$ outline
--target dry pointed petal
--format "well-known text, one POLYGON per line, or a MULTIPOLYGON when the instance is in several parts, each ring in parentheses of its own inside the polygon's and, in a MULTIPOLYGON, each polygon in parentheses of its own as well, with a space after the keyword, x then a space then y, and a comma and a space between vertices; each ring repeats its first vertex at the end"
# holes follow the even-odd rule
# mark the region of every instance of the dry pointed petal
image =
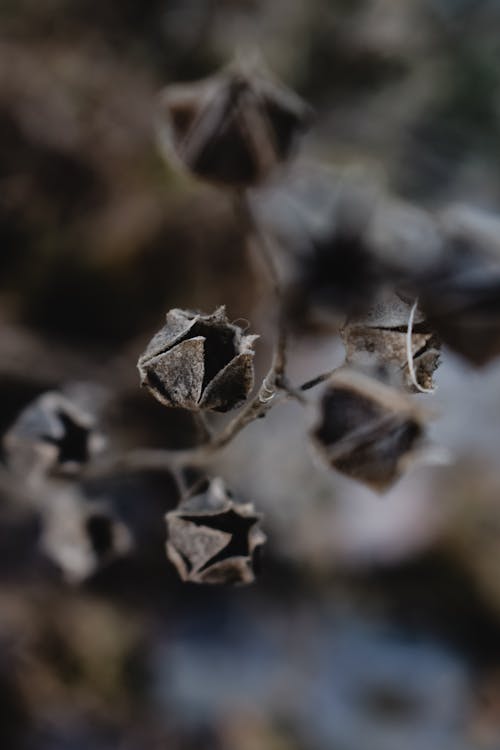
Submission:
POLYGON ((380 491, 387 489, 400 475, 409 461, 423 434, 423 417, 416 405, 407 397, 395 389, 357 372, 344 370, 335 372, 330 380, 322 398, 320 422, 313 432, 313 439, 322 454, 331 466, 339 471, 380 491))
POLYGON ((196 533, 192 533, 191 522, 181 517, 169 517, 167 521, 168 531, 167 554, 179 571, 183 580, 187 580, 192 570, 200 570, 209 560, 226 547, 232 535, 214 529, 201 527, 197 528, 196 533))
POLYGON ((146 349, 138 362, 143 363, 174 346, 182 338, 186 336, 199 319, 199 315, 178 309, 172 309, 167 313, 165 326, 153 336, 146 349))
POLYGON ((204 373, 204 362, 205 338, 197 337, 178 344, 171 349, 149 360, 144 367, 144 381, 153 395, 162 403, 168 406, 182 405, 186 408, 196 409, 201 395, 204 373))
POLYGON ((255 581, 255 575, 253 571, 251 561, 245 557, 234 557, 229 560, 225 560, 215 564, 199 574, 199 583, 221 585, 236 584, 249 584, 255 581))
POLYGON ((221 412, 225 412, 241 404, 246 400, 248 393, 252 390, 254 382, 253 353, 243 353, 238 356, 216 375, 204 391, 200 407, 221 412))

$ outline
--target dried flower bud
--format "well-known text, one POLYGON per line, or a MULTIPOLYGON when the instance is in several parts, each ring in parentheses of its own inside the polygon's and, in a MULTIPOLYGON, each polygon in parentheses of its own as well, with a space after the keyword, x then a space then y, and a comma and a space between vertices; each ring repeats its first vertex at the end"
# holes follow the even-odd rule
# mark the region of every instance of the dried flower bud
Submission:
POLYGON ((279 84, 257 73, 230 68, 217 75, 195 83, 169 86, 162 92, 161 109, 160 137, 169 158, 173 157, 182 165, 201 178, 225 185, 234 186, 252 185, 264 179, 275 166, 289 155, 296 135, 305 129, 311 116, 310 108, 294 94, 279 84))
POLYGON ((256 336, 243 334, 242 329, 228 321, 224 307, 219 307, 211 316, 178 309, 174 309, 167 313, 165 325, 152 339, 138 362, 141 381, 158 401, 169 407, 180 407, 191 410, 209 410, 225 412, 238 406, 245 401, 253 386, 253 346, 256 336))
POLYGON ((24 409, 4 437, 3 442, 10 470, 35 478, 46 473, 72 474, 78 471, 89 459, 103 448, 105 443, 103 436, 97 431, 94 416, 70 399, 58 392, 47 392, 39 397, 24 409))
POLYGON ((43 528, 40 544, 43 551, 61 570, 69 583, 76 584, 84 580, 93 574, 100 568, 115 559, 128 553, 132 547, 132 539, 125 525, 114 516, 108 506, 104 502, 89 501, 75 489, 65 487, 54 491, 43 505, 43 528))
POLYGON ((253 504, 235 502, 227 491, 221 479, 215 479, 210 482, 206 491, 183 500, 176 510, 166 514, 168 532, 167 555, 178 571, 181 578, 189 582, 218 584, 237 583, 244 584, 253 582, 255 578, 254 569, 254 560, 256 551, 267 539, 258 526, 261 516, 255 512, 253 504))
POLYGON ((379 491, 385 490, 400 476, 423 435, 423 418, 418 408, 409 397, 394 388, 358 372, 349 370, 338 370, 332 376, 322 397, 320 422, 311 435, 317 447, 330 465, 342 473, 379 491))
POLYGON ((411 393, 420 390, 433 390, 433 375, 439 364, 440 350, 440 340, 430 328, 421 312, 417 308, 410 333, 411 346, 409 352, 407 339, 412 306, 396 294, 384 294, 365 317, 350 321, 342 330, 341 334, 346 350, 346 364, 356 369, 371 371, 379 377, 394 385, 402 386, 411 393), (412 359, 411 370, 408 362, 410 354, 412 359))

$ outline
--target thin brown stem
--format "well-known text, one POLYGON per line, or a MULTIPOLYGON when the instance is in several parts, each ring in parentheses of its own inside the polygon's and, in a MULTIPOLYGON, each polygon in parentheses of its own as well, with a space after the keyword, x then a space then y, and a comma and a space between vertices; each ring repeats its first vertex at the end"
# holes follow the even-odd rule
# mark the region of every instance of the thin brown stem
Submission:
MULTIPOLYGON (((282 403, 292 397, 289 392, 283 391, 280 397, 275 390, 271 390, 265 378, 258 392, 254 397, 238 414, 233 420, 206 444, 194 450, 173 451, 162 449, 138 449, 98 459, 83 470, 81 477, 87 479, 102 477, 120 471, 165 471, 174 473, 186 465, 202 467, 209 463, 214 453, 226 447, 239 432, 256 419, 264 417, 269 410, 278 403, 282 403)), ((304 392, 326 381, 331 375, 333 371, 322 374, 301 384, 295 391, 304 392)), ((0 489, 2 477, 0 473, 0 489)))
POLYGON ((324 382, 330 378, 334 371, 332 370, 321 374, 309 380, 299 386, 299 390, 303 392, 307 391, 311 389, 324 382))

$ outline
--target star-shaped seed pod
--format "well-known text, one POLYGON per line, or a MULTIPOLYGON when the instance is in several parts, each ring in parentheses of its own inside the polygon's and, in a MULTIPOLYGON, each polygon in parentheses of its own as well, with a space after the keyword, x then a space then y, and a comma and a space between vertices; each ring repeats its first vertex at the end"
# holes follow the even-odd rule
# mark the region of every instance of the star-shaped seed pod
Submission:
POLYGON ((195 411, 204 410, 226 412, 242 404, 252 390, 254 378, 253 363, 255 335, 245 335, 240 327, 228 321, 224 307, 219 307, 211 316, 175 308, 167 313, 165 326, 155 335, 139 359, 138 364, 142 385, 148 388, 154 397, 163 404, 170 407, 179 407, 195 411))
POLYGON ((432 391, 434 386, 433 375, 439 364, 440 352, 440 340, 427 323, 422 312, 417 308, 412 312, 412 305, 395 293, 383 293, 365 317, 350 320, 344 327, 341 332, 346 351, 346 364, 355 369, 365 370, 394 385, 401 386, 409 392, 432 391))
POLYGON ((203 179, 227 186, 242 187, 255 184, 266 178, 276 165, 286 159, 290 153, 297 135, 305 129, 311 119, 311 109, 296 95, 271 78, 255 70, 244 69, 240 66, 231 66, 219 74, 198 82, 167 87, 160 96, 160 114, 158 126, 160 142, 168 158, 203 179))
POLYGON ((39 477, 44 474, 75 474, 89 460, 105 446, 104 436, 98 431, 95 416, 61 393, 53 391, 43 394, 25 408, 4 436, 3 445, 10 469, 28 478, 39 477))
POLYGON ((394 388, 357 371, 342 369, 335 372, 328 382, 320 404, 320 420, 312 434, 313 441, 328 464, 340 472, 369 486, 376 491, 385 491, 397 480, 410 462, 415 450, 421 442, 424 434, 424 415, 410 397, 394 388))
POLYGON ((222 480, 217 478, 210 481, 204 491, 182 500, 177 509, 166 514, 168 534, 167 555, 176 568, 182 580, 196 583, 219 584, 248 584, 255 580, 254 564, 256 551, 267 540, 259 525, 261 515, 255 512, 253 504, 236 502, 227 491, 222 480))

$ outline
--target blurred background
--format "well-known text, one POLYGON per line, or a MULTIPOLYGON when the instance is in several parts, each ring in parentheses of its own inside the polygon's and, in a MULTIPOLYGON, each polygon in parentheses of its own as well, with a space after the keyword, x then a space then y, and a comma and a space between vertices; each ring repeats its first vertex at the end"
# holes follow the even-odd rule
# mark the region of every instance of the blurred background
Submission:
MULTIPOLYGON (((435 467, 413 467, 388 494, 380 496, 321 467, 308 446, 307 431, 315 419, 314 398, 306 409, 289 402, 246 429, 214 464, 237 495, 262 510, 268 541, 258 583, 241 589, 183 585, 165 555, 165 512, 176 506, 178 492, 169 472, 122 471, 76 489, 90 497, 110 498, 134 532, 135 549, 72 586, 39 542, 46 518, 43 503, 35 509, 9 485, 0 488, 0 747, 10 750, 494 750, 500 749, 500 364, 495 361, 478 371, 445 349, 437 380, 432 437, 448 458, 435 467)), ((207 77, 235 56, 259 52, 272 70, 315 108, 316 118, 295 159, 261 194, 262 217, 293 244, 305 232, 301 216, 319 215, 341 183, 353 186, 354 195, 391 194, 433 217, 454 204, 483 212, 493 242, 500 241, 495 215, 500 205, 500 5, 494 0, 194 0, 3 0, 0 5, 0 431, 7 431, 22 408, 44 391, 84 383, 87 402, 100 409, 109 449, 189 447, 196 442, 196 428, 182 412, 165 409, 139 388, 136 359, 171 306, 211 310, 225 303, 231 320, 250 320, 250 332, 261 333, 256 369, 265 372, 273 337, 270 289, 250 254, 229 196, 177 172, 161 159, 154 128, 158 92, 165 84, 207 77)), ((293 330, 290 371, 297 383, 343 362, 342 345, 307 296, 293 330)), ((61 479, 53 484, 53 497, 70 490, 61 479)))

